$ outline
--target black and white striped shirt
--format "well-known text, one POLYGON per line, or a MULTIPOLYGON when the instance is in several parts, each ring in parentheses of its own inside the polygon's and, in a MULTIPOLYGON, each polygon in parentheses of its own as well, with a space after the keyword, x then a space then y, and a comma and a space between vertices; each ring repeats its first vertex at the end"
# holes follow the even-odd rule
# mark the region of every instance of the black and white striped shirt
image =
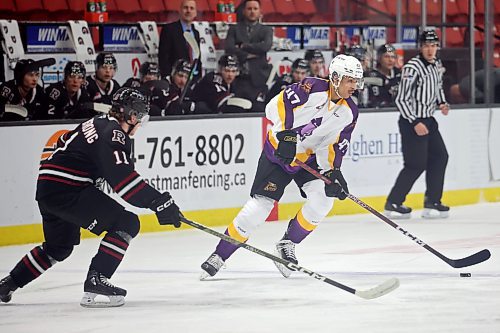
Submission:
POLYGON ((430 63, 420 54, 409 60, 403 67, 401 80, 395 102, 402 116, 410 122, 414 122, 418 118, 428 118, 432 116, 439 104, 446 103, 446 100, 443 88, 442 79, 444 68, 440 60, 430 63))

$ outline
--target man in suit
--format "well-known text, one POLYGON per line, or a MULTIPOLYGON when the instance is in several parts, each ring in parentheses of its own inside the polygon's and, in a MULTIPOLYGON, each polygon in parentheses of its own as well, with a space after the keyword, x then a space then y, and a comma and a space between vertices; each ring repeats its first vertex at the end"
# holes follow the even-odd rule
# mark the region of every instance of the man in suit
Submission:
POLYGON ((236 83, 239 96, 251 100, 254 106, 254 111, 264 111, 265 94, 267 93, 266 82, 270 73, 271 67, 267 61, 267 53, 272 47, 273 32, 271 27, 260 24, 259 20, 261 16, 261 8, 259 0, 245 0, 243 4, 244 20, 230 27, 225 44, 225 50, 227 54, 235 54, 238 58, 241 68, 241 73, 236 83))
MULTIPOLYGON (((179 12, 179 20, 168 24, 163 27, 160 37, 159 46, 159 63, 161 75, 163 79, 170 75, 171 75, 173 64, 179 59, 189 59, 191 63, 193 59, 192 51, 190 47, 187 43, 183 35, 185 31, 191 32, 194 36, 199 46, 200 43, 200 34, 194 27, 193 23, 197 12, 195 0, 182 0, 179 12)), ((195 77, 201 75, 201 62, 198 62, 198 65, 194 72, 195 77)))

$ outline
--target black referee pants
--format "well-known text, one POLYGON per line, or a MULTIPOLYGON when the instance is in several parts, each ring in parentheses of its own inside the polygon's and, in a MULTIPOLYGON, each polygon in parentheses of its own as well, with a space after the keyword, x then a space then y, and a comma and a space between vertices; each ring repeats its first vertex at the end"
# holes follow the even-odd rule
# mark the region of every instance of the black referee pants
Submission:
POLYGON ((448 159, 448 154, 443 140, 438 128, 438 124, 434 117, 418 119, 428 127, 429 134, 422 136, 418 136, 414 130, 414 126, 401 116, 398 123, 401 135, 404 166, 399 174, 393 187, 387 199, 391 203, 401 204, 405 201, 407 196, 415 182, 424 171, 426 171, 426 190, 425 195, 430 202, 440 202, 442 197, 445 171, 448 159))

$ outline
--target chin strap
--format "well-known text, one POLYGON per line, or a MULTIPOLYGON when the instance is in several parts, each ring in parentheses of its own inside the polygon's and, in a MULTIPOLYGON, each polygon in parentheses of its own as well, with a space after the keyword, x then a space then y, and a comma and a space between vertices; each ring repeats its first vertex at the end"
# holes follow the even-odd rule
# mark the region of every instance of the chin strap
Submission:
POLYGON ((133 129, 134 129, 136 125, 129 123, 127 119, 126 124, 130 125, 129 126, 129 128, 127 132, 127 135, 129 135, 133 129))

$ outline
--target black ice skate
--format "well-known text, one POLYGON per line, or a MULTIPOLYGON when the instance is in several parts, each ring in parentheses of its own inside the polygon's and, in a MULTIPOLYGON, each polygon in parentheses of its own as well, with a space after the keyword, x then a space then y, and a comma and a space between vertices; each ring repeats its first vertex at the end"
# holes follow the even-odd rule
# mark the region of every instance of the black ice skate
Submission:
POLYGON ((384 215, 390 218, 395 219, 407 219, 411 218, 411 215, 412 209, 402 204, 397 204, 389 202, 386 202, 384 209, 384 215))
POLYGON ((450 208, 449 207, 444 205, 440 202, 433 203, 427 200, 425 200, 424 205, 424 209, 422 213, 422 217, 425 218, 431 219, 440 218, 446 218, 449 216, 449 212, 450 208))
POLYGON ((128 292, 121 288, 117 287, 110 283, 106 277, 102 274, 91 269, 88 274, 84 286, 84 294, 80 303, 81 306, 86 307, 116 307, 124 305, 124 298, 128 292), (103 295, 109 301, 96 301, 95 298, 103 295))
MULTIPOLYGON (((279 257, 295 264, 298 264, 295 254, 295 246, 296 244, 289 240, 282 240, 276 244, 276 250, 275 254, 279 257)), ((280 263, 274 262, 276 266, 282 275, 287 278, 291 275, 292 271, 287 267, 280 263)))
POLYGON ((206 278, 214 276, 222 267, 225 267, 225 263, 219 255, 215 253, 213 253, 201 266, 202 270, 203 270, 200 276, 200 280, 205 280, 206 278))
POLYGON ((15 284, 15 283, 10 275, 9 275, 1 280, 0 281, 0 301, 6 303, 7 303, 11 300, 13 292, 19 287, 15 284))

